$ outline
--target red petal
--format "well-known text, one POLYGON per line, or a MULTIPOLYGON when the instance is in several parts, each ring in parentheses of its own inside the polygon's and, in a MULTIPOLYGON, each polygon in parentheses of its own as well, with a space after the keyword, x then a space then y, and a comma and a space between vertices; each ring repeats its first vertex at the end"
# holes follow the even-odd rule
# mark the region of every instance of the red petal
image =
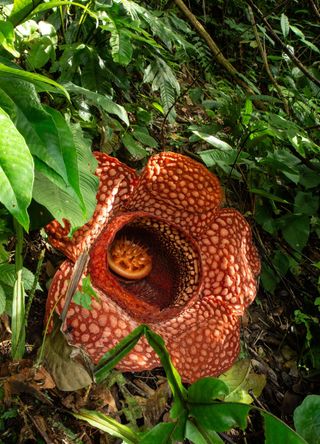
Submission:
MULTIPOLYGON (((123 310, 115 303, 104 295, 104 293, 93 287, 98 295, 98 300, 92 299, 92 309, 88 310, 72 302, 71 301, 66 320, 66 329, 73 344, 83 347, 91 357, 94 363, 97 363, 102 356, 135 328, 139 325, 123 310)), ((56 305, 56 311, 60 314, 63 308, 68 285, 73 269, 74 264, 67 259, 61 266, 55 275, 50 288, 46 308, 46 319, 48 319, 50 313, 56 305)), ((134 349, 121 363, 122 367, 134 371, 139 371, 153 368, 160 365, 159 360, 152 349, 147 343, 145 339, 141 339, 134 349)), ((80 285, 77 290, 82 290, 80 285)))
POLYGON ((71 239, 68 236, 70 228, 68 221, 65 221, 65 227, 63 227, 56 221, 52 222, 45 227, 48 234, 48 240, 53 246, 61 251, 69 258, 74 261, 85 248, 89 248, 92 243, 107 223, 111 215, 122 206, 123 206, 138 180, 135 171, 116 159, 103 153, 95 152, 94 154, 98 161, 98 166, 96 173, 100 180, 97 196, 97 205, 93 216, 88 223, 76 231, 71 239))
POLYGON ((234 209, 221 209, 206 231, 198 241, 204 262, 204 285, 203 294, 206 296, 213 295, 215 299, 225 301, 233 312, 235 314, 242 315, 246 306, 247 306, 254 300, 257 289, 257 276, 260 271, 260 260, 258 256, 257 251, 252 241, 251 231, 250 227, 242 215, 234 209))
MULTIPOLYGON (((239 351, 239 322, 237 316, 233 316, 225 303, 221 301, 216 301, 211 298, 205 298, 173 320, 149 325, 152 329, 163 336, 174 364, 185 381, 190 382, 204 376, 220 374, 231 366, 239 351)), ((66 321, 66 326, 73 343, 84 348, 95 363, 111 348, 139 325, 119 306, 95 287, 99 300, 92 300, 92 310, 87 310, 72 302, 69 309, 66 321)), ((143 337, 136 346, 118 365, 118 369, 122 371, 140 371, 150 369, 159 366, 161 362, 143 337)), ((57 312, 61 313, 68 284, 73 268, 73 262, 65 261, 54 277, 49 293, 46 310, 47 317, 55 305, 56 301, 60 298, 56 308, 57 312)))
POLYGON ((240 344, 239 335, 240 331, 239 324, 239 318, 233 315, 226 304, 220 301, 216 301, 211 298, 204 298, 176 319, 159 325, 155 330, 162 335, 165 340, 173 362, 185 382, 192 382, 199 378, 206 376, 214 376, 219 375, 231 367, 239 352, 240 344))
POLYGON ((212 212, 220 205, 222 198, 222 193, 219 180, 212 174, 201 164, 185 156, 176 153, 166 152, 151 157, 140 179, 139 183, 126 206, 131 210, 139 210, 146 211, 152 214, 166 218, 169 222, 173 222, 185 229, 190 233, 197 234, 205 228, 212 216, 212 212))

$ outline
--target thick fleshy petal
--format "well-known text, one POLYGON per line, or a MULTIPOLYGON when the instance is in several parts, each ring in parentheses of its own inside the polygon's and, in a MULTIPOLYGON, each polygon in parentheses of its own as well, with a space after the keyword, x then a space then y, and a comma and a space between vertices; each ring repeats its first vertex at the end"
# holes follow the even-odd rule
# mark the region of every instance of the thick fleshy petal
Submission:
POLYGON ((222 373, 230 367, 238 355, 240 346, 239 335, 240 335, 239 318, 233 315, 226 304, 221 301, 216 301, 209 297, 203 299, 187 310, 174 320, 169 321, 158 326, 154 329, 164 338, 174 364, 176 366, 184 381, 192 382, 199 378, 206 376, 214 376, 222 373))
MULTIPOLYGON (((164 338, 173 362, 185 382, 192 382, 201 377, 211 375, 217 375, 229 368, 239 352, 239 322, 237 316, 233 316, 225 303, 208 298, 204 298, 185 311, 179 316, 171 320, 158 323, 150 323, 150 327, 164 338)), ((92 300, 92 309, 88 310, 72 302, 69 309, 66 320, 66 329, 74 344, 83 347, 95 363, 111 348, 139 325, 131 316, 103 293, 95 287, 99 300, 92 300)), ((159 359, 143 337, 136 346, 119 364, 117 368, 122 371, 140 371, 154 368, 160 365, 159 359)), ((69 281, 72 275, 73 265, 72 261, 64 261, 54 278, 49 293, 46 312, 48 316, 59 298, 56 309, 58 313, 62 311, 69 281)))
POLYGON ((213 216, 215 210, 220 206, 222 198, 222 191, 218 179, 199 163, 185 156, 170 152, 166 152, 154 156, 150 158, 147 165, 142 174, 139 182, 127 204, 127 208, 131 210, 141 210, 164 218, 180 226, 188 232, 194 234, 198 234, 204 230, 213 216))
POLYGON ((70 259, 75 261, 80 254, 85 248, 89 248, 92 243, 102 230, 112 215, 124 205, 134 187, 138 181, 135 171, 116 159, 103 153, 95 152, 95 155, 98 161, 98 166, 96 173, 100 181, 97 197, 97 205, 93 216, 87 224, 80 228, 73 234, 72 238, 68 237, 70 228, 68 221, 65 221, 65 225, 63 228, 56 220, 46 226, 46 230, 49 242, 56 248, 61 251, 70 259))
POLYGON ((242 315, 246 307, 252 302, 255 297, 257 289, 257 277, 260 271, 260 260, 258 256, 257 251, 252 241, 251 230, 247 222, 241 214, 233 209, 221 209, 206 231, 199 240, 199 244, 204 262, 204 285, 203 294, 206 296, 212 295, 215 300, 221 300, 228 304, 233 313, 238 315, 242 315))
MULTIPOLYGON (((98 299, 92 299, 92 309, 88 310, 73 302, 71 302, 66 319, 65 328, 74 345, 78 345, 85 349, 95 364, 102 356, 135 328, 139 325, 125 311, 98 289, 93 287, 97 294, 98 299)), ((67 260, 60 267, 53 279, 49 292, 46 309, 47 319, 51 311, 55 308, 58 314, 62 313, 69 281, 71 277, 74 265, 71 261, 67 260)), ((160 362, 156 355, 143 337, 133 351, 121 363, 122 367, 131 371, 139 371, 153 368, 160 365, 160 362)), ((81 291, 81 284, 77 289, 81 291)))

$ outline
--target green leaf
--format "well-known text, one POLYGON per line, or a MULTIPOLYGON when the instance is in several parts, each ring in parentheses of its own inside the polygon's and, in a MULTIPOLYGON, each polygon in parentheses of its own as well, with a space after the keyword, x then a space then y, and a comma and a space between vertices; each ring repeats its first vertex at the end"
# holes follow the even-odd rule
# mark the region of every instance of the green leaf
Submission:
POLYGON ((219 436, 216 432, 209 430, 203 430, 203 429, 200 431, 196 424, 195 425, 192 421, 188 420, 186 423, 185 437, 190 441, 195 444, 223 444, 224 442, 219 436))
POLYGON ((80 184, 79 171, 77 159, 77 151, 71 130, 70 128, 61 114, 61 113, 54 109, 49 107, 44 107, 45 111, 50 114, 57 130, 59 141, 60 149, 66 169, 67 179, 69 184, 75 193, 79 201, 79 204, 84 214, 84 218, 87 218, 86 208, 82 194, 80 188, 80 184))
POLYGON ((286 200, 280 197, 266 191, 262 189, 252 188, 249 191, 252 193, 265 197, 273 201, 284 203, 288 204, 289 202, 286 200))
POLYGON ((99 108, 104 111, 108 114, 112 114, 116 115, 125 123, 129 126, 129 122, 127 113, 125 109, 121 106, 112 101, 112 99, 106 95, 102 95, 98 93, 90 91, 87 89, 76 85, 70 82, 64 84, 65 88, 69 91, 79 96, 83 96, 87 99, 90 104, 99 108))
POLYGON ((28 66, 32 68, 32 70, 39 69, 43 67, 49 60, 54 58, 55 54, 55 48, 50 37, 46 36, 42 36, 35 41, 32 45, 29 51, 27 56, 27 60, 28 66))
POLYGON ((175 423, 159 423, 144 435, 139 443, 140 444, 171 444, 172 442, 172 434, 175 427, 175 423))
POLYGON ((41 0, 14 0, 14 6, 9 17, 9 19, 12 23, 15 26, 23 21, 34 8, 40 3, 41 3, 41 0))
POLYGON ((143 144, 150 147, 154 148, 158 147, 158 142, 151 136, 150 135, 146 127, 132 126, 134 130, 132 134, 134 138, 143 144))
POLYGON ((6 305, 6 295, 4 290, 2 286, 0 284, 0 315, 2 315, 4 313, 6 305))
POLYGON ((299 191, 296 195, 294 203, 294 210, 295 214, 304 214, 310 216, 316 215, 318 211, 319 207, 319 197, 314 194, 310 192, 305 192, 299 191))
POLYGON ((305 39, 305 36, 303 32, 298 28, 296 26, 290 25, 290 28, 294 33, 295 34, 302 39, 305 39))
POLYGON ((145 331, 145 325, 140 325, 124 338, 114 347, 104 354, 95 368, 95 378, 98 384, 105 379, 113 368, 117 365, 120 360, 130 352, 137 343, 145 331))
POLYGON ((44 91, 50 91, 56 93, 63 93, 69 101, 70 99, 69 95, 64 87, 48 77, 42 75, 29 72, 7 66, 0 62, 0 80, 2 77, 7 78, 9 77, 12 82, 12 76, 18 80, 28 81, 36 86, 40 86, 44 91))
POLYGON ((252 391, 255 396, 259 397, 266 383, 266 379, 265 375, 257 374, 252 371, 251 361, 248 359, 242 359, 234 364, 230 369, 218 378, 225 383, 229 389, 229 392, 223 400, 227 402, 239 402, 247 404, 251 404, 254 400, 248 391, 252 391))
POLYGON ((0 108, 0 132, 1 136, 0 143, 0 200, 12 215, 16 218, 27 232, 29 228, 29 218, 27 209, 31 201, 34 176, 34 167, 33 160, 25 140, 18 131, 5 111, 0 108))
POLYGON ((242 121, 244 125, 248 125, 251 119, 253 110, 253 106, 252 101, 248 98, 247 97, 245 104, 245 108, 242 114, 242 121))
MULTIPOLYGON (((0 283, 13 288, 16 280, 16 273, 15 264, 11 264, 7 262, 0 264, 0 283)), ((22 273, 22 280, 25 290, 31 290, 34 280, 34 275, 31 271, 24 267, 23 266, 22 273)), ((36 290, 41 290, 40 284, 37 284, 36 290)))
POLYGON ((0 86, 15 104, 15 123, 19 131, 23 136, 31 152, 35 158, 36 169, 41 171, 63 188, 69 185, 68 174, 60 143, 59 132, 54 120, 49 113, 45 111, 40 102, 34 86, 28 82, 6 78, 0 76, 0 86))
POLYGON ((139 160, 147 156, 148 154, 146 150, 140 144, 136 142, 132 136, 130 134, 126 133, 127 134, 124 134, 122 138, 122 142, 129 152, 135 159, 139 160))
POLYGON ((110 20, 110 24, 101 26, 102 29, 106 29, 111 32, 110 44, 112 57, 114 62, 126 66, 130 63, 131 59, 132 59, 133 49, 131 42, 130 36, 126 30, 118 27, 116 23, 110 20))
POLYGON ((300 251, 305 247, 308 241, 309 236, 310 232, 310 218, 305 215, 288 215, 290 216, 285 216, 280 219, 282 226, 281 230, 284 238, 288 243, 292 247, 300 251))
POLYGON ((229 394, 229 389, 227 385, 222 381, 216 378, 210 377, 205 377, 200 379, 191 385, 188 390, 187 394, 188 398, 188 402, 195 403, 204 403, 212 401, 219 398, 223 398, 229 394))
POLYGON ((206 429, 218 432, 224 432, 236 427, 240 427, 243 431, 247 426, 247 418, 251 407, 245 404, 225 402, 212 402, 208 404, 191 404, 190 411, 191 416, 194 417, 199 424, 206 429))
POLYGON ((41 3, 41 0, 17 0, 13 3, 18 6, 13 10, 10 16, 10 20, 15 26, 20 23, 24 21, 41 12, 43 12, 56 7, 67 6, 76 6, 85 10, 88 15, 97 20, 97 15, 90 10, 87 5, 71 1, 50 1, 46 3, 41 3))
POLYGON ((62 223, 64 218, 68 219, 71 224, 72 229, 84 225, 92 216, 96 206, 96 196, 98 185, 98 179, 94 174, 97 164, 97 162, 90 149, 90 142, 83 138, 80 124, 71 126, 73 137, 77 152, 81 195, 83 196, 86 210, 86 215, 84 215, 76 200, 71 197, 71 190, 63 190, 50 181, 47 177, 42 174, 37 172, 35 176, 35 184, 33 194, 34 199, 39 203, 48 209, 55 219, 62 223))
MULTIPOLYGON (((227 143, 216 137, 212 135, 201 132, 202 131, 193 130, 192 132, 199 137, 204 140, 211 145, 221 150, 232 150, 232 147, 227 143)), ((203 152, 198 154, 201 156, 202 154, 203 156, 203 152)))
MULTIPOLYGON (((286 444, 308 444, 305 440, 283 422, 279 419, 267 412, 261 411, 261 414, 264 420, 265 430, 265 444, 285 443, 286 444)), ((308 442, 311 444, 315 444, 314 440, 308 442)), ((313 434, 313 439, 315 436, 313 434)))
POLYGON ((303 400, 302 404, 295 409, 293 417, 296 431, 310 444, 320 444, 320 395, 309 395, 303 400))
POLYGON ((184 409, 186 396, 187 392, 182 383, 181 378, 178 372, 174 366, 171 361, 170 356, 165 346, 164 340, 159 335, 155 333, 149 328, 145 326, 145 335, 147 340, 150 345, 154 350, 158 356, 165 371, 169 385, 173 395, 174 400, 174 404, 171 411, 171 417, 175 418, 181 415, 184 409))
POLYGON ((316 45, 315 45, 311 42, 307 40, 303 39, 301 41, 309 48, 319 54, 320 52, 320 51, 316 45))
POLYGON ((289 25, 289 20, 287 16, 283 13, 282 12, 280 20, 282 33, 285 39, 288 36, 290 28, 289 25))
POLYGON ((19 52, 15 49, 14 44, 15 37, 14 30, 12 23, 9 21, 5 21, 1 20, 0 23, 0 43, 3 47, 6 50, 10 53, 15 57, 19 57, 20 56, 19 52))
POLYGON ((72 413, 76 418, 87 422, 94 427, 107 433, 111 435, 122 439, 125 443, 130 444, 140 444, 139 436, 127 426, 121 424, 112 418, 107 416, 99 412, 82 409, 77 413, 72 413))
POLYGON ((72 300, 75 304, 79 305, 84 308, 88 310, 90 310, 92 309, 91 304, 92 300, 90 296, 90 295, 87 294, 80 291, 77 291, 74 295, 72 300))

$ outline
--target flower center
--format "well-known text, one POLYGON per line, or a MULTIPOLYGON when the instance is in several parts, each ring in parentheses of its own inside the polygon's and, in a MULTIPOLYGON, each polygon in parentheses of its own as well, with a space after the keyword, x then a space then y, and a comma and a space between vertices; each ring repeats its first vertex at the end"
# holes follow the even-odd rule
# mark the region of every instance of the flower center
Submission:
POLYGON ((131 239, 127 239, 126 237, 121 237, 113 242, 107 254, 109 267, 116 274, 127 279, 137 280, 146 277, 151 272, 152 266, 152 257, 148 252, 148 248, 137 242, 131 239))
POLYGON ((158 217, 151 216, 146 213, 125 213, 113 219, 99 237, 90 252, 90 261, 88 267, 93 284, 124 310, 129 313, 139 322, 152 322, 169 319, 173 317, 195 301, 202 285, 202 266, 199 248, 195 241, 179 228, 158 217))

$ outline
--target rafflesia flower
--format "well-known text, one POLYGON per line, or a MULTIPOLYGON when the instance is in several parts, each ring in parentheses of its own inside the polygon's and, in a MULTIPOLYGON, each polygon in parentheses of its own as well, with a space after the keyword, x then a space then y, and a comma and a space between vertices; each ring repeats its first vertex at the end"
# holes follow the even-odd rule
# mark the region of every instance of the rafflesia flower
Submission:
MULTIPOLYGON (((92 302, 92 309, 88 310, 72 302, 67 315, 66 326, 74 344, 83 347, 95 363, 111 348, 141 323, 146 323, 164 339, 174 364, 184 380, 190 382, 207 375, 219 375, 231 366, 239 352, 239 320, 245 309, 255 298, 260 262, 252 241, 250 227, 240 213, 231 208, 221 208, 222 192, 218 179, 199 163, 177 153, 165 152, 150 158, 140 177, 135 171, 116 159, 101 153, 94 153, 99 163, 96 173, 100 180, 96 210, 91 220, 70 238, 68 221, 63 228, 56 220, 47 226, 49 242, 68 257, 57 272, 51 286, 47 303, 47 315, 60 297, 56 310, 60 313, 63 307, 64 299, 75 262, 84 249, 90 250, 90 258, 84 274, 90 274, 92 286, 98 295, 92 302)), ((120 371, 142 371, 159 366, 161 362, 143 337, 132 351, 118 365, 120 371)))

